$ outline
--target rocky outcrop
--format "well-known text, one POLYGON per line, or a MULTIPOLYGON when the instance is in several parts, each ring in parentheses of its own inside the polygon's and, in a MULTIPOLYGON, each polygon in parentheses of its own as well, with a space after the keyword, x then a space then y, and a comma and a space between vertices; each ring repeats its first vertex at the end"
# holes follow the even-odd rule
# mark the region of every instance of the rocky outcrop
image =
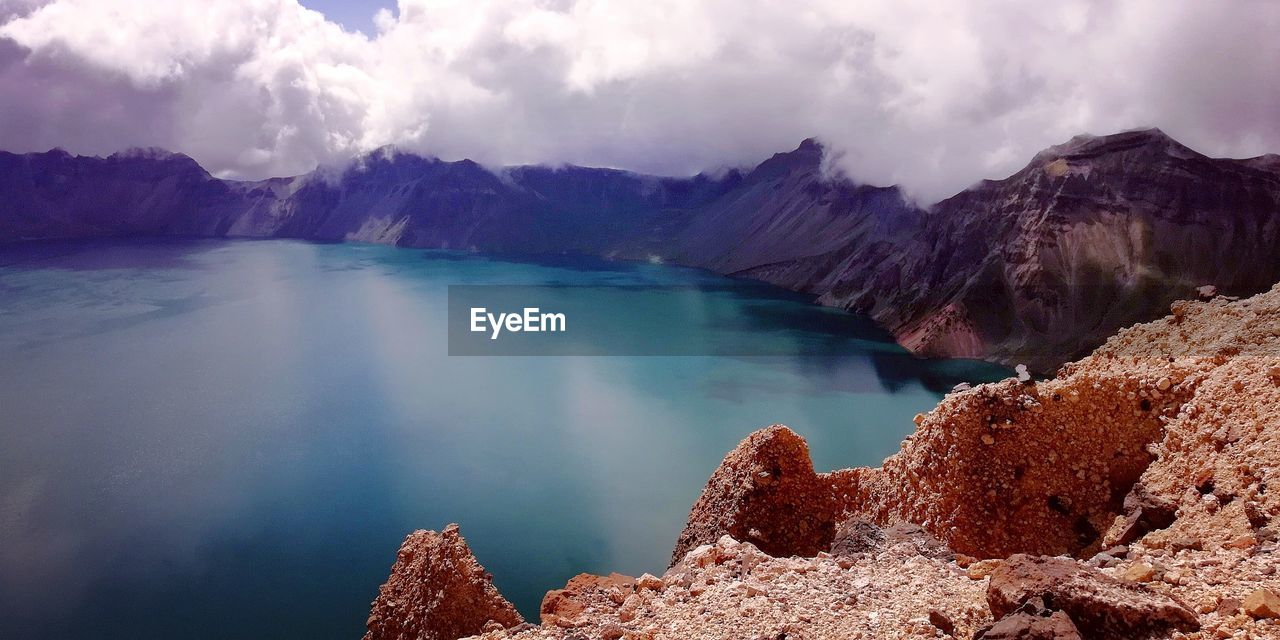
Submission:
MULTIPOLYGON (((1280 463, 1280 351, 1275 335, 1280 335, 1280 290, 1237 302, 1220 299, 1209 303, 1176 305, 1172 316, 1146 327, 1124 332, 1110 346, 1117 351, 1134 352, 1143 347, 1151 358, 1166 357, 1196 363, 1191 375, 1183 384, 1195 390, 1167 421, 1165 435, 1156 449, 1157 459, 1141 476, 1141 494, 1134 492, 1134 502, 1146 503, 1157 498, 1163 507, 1156 509, 1168 522, 1145 536, 1146 544, 1174 549, 1185 546, 1247 548, 1276 542, 1280 499, 1275 489, 1280 463)), ((1109 541, 1127 538, 1132 514, 1124 514, 1108 532, 1109 541)))
POLYGON ((1090 357, 1065 367, 1055 379, 1025 385, 1011 380, 949 395, 938 408, 923 417, 919 428, 881 468, 862 473, 849 509, 881 522, 904 520, 920 523, 961 553, 1000 558, 1016 552, 1052 554, 1079 553, 1143 539, 1147 545, 1252 548, 1273 536, 1270 527, 1280 509, 1274 494, 1266 491, 1271 474, 1280 466, 1275 439, 1280 433, 1280 392, 1275 335, 1280 334, 1280 290, 1242 301, 1178 302, 1169 317, 1119 333, 1090 357))
POLYGON ((852 469, 816 475, 802 439, 779 425, 753 434, 724 459, 695 505, 674 554, 677 558, 690 548, 726 534, 761 544, 771 553, 809 555, 830 545, 839 522, 857 515, 880 524, 918 523, 953 549, 974 557, 1003 557, 1020 552, 1047 554, 1077 553, 1095 544, 1121 511, 1127 494, 1154 457, 1147 447, 1160 441, 1164 421, 1174 416, 1189 394, 1176 367, 1169 382, 1119 366, 1077 368, 1054 380, 1026 385, 1013 379, 952 394, 921 420, 917 431, 904 442, 902 450, 877 469, 852 469))
POLYGON ((805 441, 785 426, 775 425, 753 433, 728 454, 713 474, 693 508, 673 551, 672 562, 678 562, 693 547, 712 543, 725 535, 751 543, 770 555, 813 555, 830 547, 835 531, 836 505, 829 478, 815 473, 805 441))
MULTIPOLYGON (((1089 357, 1064 367, 1055 378, 1043 381, 1011 380, 950 393, 935 410, 919 417, 917 430, 882 467, 803 475, 809 503, 824 505, 819 520, 835 519, 832 549, 841 554, 869 553, 883 545, 886 534, 878 525, 916 523, 971 561, 1027 553, 1094 558, 1091 582, 1099 573, 1148 586, 1165 613, 1107 613, 1107 619, 1155 622, 1189 628, 1188 610, 1212 633, 1232 633, 1260 624, 1239 605, 1256 591, 1276 588, 1275 556, 1279 507, 1274 490, 1280 420, 1280 295, 1279 287, 1249 299, 1175 303, 1166 318, 1120 332, 1089 357)), ((1056 612, 1066 606, 1053 600, 1027 609, 999 606, 987 637, 1031 637, 1070 632, 1056 612)), ((786 509, 751 510, 754 501, 725 496, 725 486, 745 499, 746 484, 710 483, 719 499, 699 499, 690 520, 703 521, 698 509, 708 504, 735 504, 734 522, 763 517, 784 528, 791 515, 786 509)), ((1065 616, 1083 637, 1101 637, 1087 610, 1105 611, 1089 602, 1065 616)), ((1125 601, 1107 589, 1133 590, 1106 579, 1095 585, 1102 600, 1125 601)), ((745 443, 726 460, 739 461, 755 449, 745 443)), ((992 573, 974 562, 969 574, 982 580, 992 573)), ((805 449, 793 444, 783 450, 800 458, 805 449)), ((805 460, 791 460, 787 466, 805 470, 805 460)), ((799 549, 780 549, 783 554, 804 553, 799 549)))
POLYGON ((1280 286, 1250 299, 1177 303, 1167 318, 1123 331, 1089 357, 1067 366, 1051 381, 1014 380, 957 391, 917 421, 918 429, 881 468, 816 473, 801 437, 777 424, 753 434, 727 456, 696 503, 664 576, 578 576, 543 600, 543 625, 487 630, 481 638, 553 639, 971 637, 986 639, 1280 638, 1280 573, 1277 569, 1276 439, 1280 433, 1280 286))
POLYGON ((476 561, 455 523, 438 532, 419 530, 409 535, 401 546, 387 582, 381 587, 366 623, 365 640, 452 640, 489 630, 514 627, 524 622, 513 606, 500 595, 482 566, 476 561))
POLYGON ((862 471, 842 508, 880 522, 908 521, 919 523, 959 552, 979 557, 1003 557, 1019 552, 1054 555, 1078 553, 1094 544, 1120 512, 1126 494, 1153 459, 1147 447, 1161 439, 1162 421, 1173 415, 1187 392, 1172 386, 1159 392, 1159 379, 1136 374, 1135 370, 1084 367, 1049 381, 1025 385, 1013 379, 952 394, 922 420, 917 430, 881 468, 862 471))

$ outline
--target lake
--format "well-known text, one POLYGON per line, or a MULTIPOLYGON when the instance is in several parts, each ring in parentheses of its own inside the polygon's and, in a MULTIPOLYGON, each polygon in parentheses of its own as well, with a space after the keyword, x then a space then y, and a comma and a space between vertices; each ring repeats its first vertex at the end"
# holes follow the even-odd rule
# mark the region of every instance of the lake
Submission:
POLYGON ((810 304, 803 296, 690 269, 572 257, 526 261, 436 251, 281 241, 146 240, 41 243, 0 249, 0 638, 358 638, 372 601, 408 531, 456 523, 503 593, 534 621, 542 594, 580 572, 662 573, 689 508, 719 460, 749 432, 772 423, 786 423, 808 439, 819 470, 880 463, 913 428, 912 415, 931 408, 952 384, 1000 379, 1008 371, 985 363, 913 359, 865 319, 810 304), (587 315, 623 325, 658 315, 679 328, 683 355, 449 356, 449 285, 551 285, 570 308, 570 329, 587 315), (728 334, 751 349, 723 355, 700 355, 688 345, 715 344, 728 334))

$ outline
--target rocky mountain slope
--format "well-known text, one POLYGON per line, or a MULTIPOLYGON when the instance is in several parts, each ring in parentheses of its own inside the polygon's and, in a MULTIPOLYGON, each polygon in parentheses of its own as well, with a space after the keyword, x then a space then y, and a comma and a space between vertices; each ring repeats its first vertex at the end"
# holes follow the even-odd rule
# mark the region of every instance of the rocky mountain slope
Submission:
POLYGON ((1025 168, 1004 180, 986 181, 929 208, 915 231, 894 243, 850 243, 825 255, 745 270, 744 274, 820 295, 823 303, 869 313, 913 352, 1025 362, 1043 371, 1085 353, 1121 327, 1155 317, 1175 299, 1190 297, 1201 285, 1215 285, 1220 292, 1244 296, 1264 290, 1280 277, 1280 168, 1270 156, 1248 160, 1213 159, 1195 152, 1154 129, 1101 137, 1081 136, 1041 152, 1025 168))
MULTIPOLYGON (((1175 303, 1170 316, 1120 332, 1095 352, 1044 381, 1006 381, 953 392, 932 412, 917 417, 917 431, 880 467, 815 473, 803 439, 779 425, 755 432, 730 453, 709 480, 677 542, 671 567, 661 576, 579 576, 544 598, 539 626, 478 616, 469 631, 484 639, 839 638, 1117 639, 1122 638, 1280 638, 1280 491, 1280 285, 1250 299, 1175 303)), ((387 615, 429 620, 443 603, 458 604, 445 589, 431 602, 410 598, 422 569, 404 570, 404 550, 375 604, 366 640, 419 637, 450 639, 452 634, 397 634, 387 615)), ((474 605, 481 612, 506 608, 487 599, 474 605)), ((486 577, 458 592, 484 591, 486 577)))
POLYGON ((0 153, 0 242, 53 238, 170 235, 225 236, 233 220, 245 209, 246 203, 234 184, 213 178, 190 157, 157 150, 138 150, 115 154, 106 158, 73 156, 59 149, 45 153, 20 155, 0 153))
POLYGON ((1047 370, 1087 351, 1120 327, 1154 317, 1174 299, 1192 297, 1203 284, 1237 296, 1259 292, 1280 277, 1280 164, 1273 155, 1247 160, 1210 159, 1183 146, 1156 130, 1078 138, 1038 154, 1025 169, 1003 180, 985 182, 924 210, 910 203, 897 188, 864 186, 824 170, 824 149, 812 139, 749 170, 677 179, 582 167, 514 167, 492 171, 469 161, 448 162, 381 149, 343 168, 322 168, 304 176, 247 182, 214 179, 187 156, 151 151, 117 154, 107 158, 73 157, 61 151, 21 155, 0 153, 0 242, 63 237, 162 235, 286 237, 521 254, 576 253, 630 259, 659 259, 763 280, 817 296, 820 302, 870 314, 911 350, 928 355, 982 357, 1047 370))

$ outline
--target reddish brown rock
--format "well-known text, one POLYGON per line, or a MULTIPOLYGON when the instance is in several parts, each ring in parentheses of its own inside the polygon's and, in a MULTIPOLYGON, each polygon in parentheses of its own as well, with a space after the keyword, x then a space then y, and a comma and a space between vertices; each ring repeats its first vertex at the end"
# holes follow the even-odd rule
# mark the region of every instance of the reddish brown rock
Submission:
POLYGON ((1052 611, 1044 607, 1042 602, 1038 600, 1025 604, 1017 610, 1005 616, 993 624, 979 630, 974 636, 974 640, 1083 640, 1080 632, 1068 615, 1060 611, 1052 611))
POLYGON ((401 546, 387 582, 381 587, 366 623, 365 640, 452 640, 480 633, 495 626, 507 628, 521 624, 523 620, 512 605, 502 597, 492 583, 491 577, 476 560, 455 524, 450 524, 441 532, 419 530, 409 535, 401 546))
POLYGON ((1052 380, 1023 384, 1012 381, 957 390, 920 421, 918 429, 881 468, 814 473, 803 440, 782 426, 755 433, 726 458, 697 502, 677 552, 692 549, 660 579, 643 577, 619 605, 610 589, 568 587, 548 607, 555 612, 579 611, 577 617, 532 629, 487 632, 483 640, 565 640, 614 636, 620 630, 625 638, 727 638, 786 637, 832 640, 879 637, 936 637, 952 622, 956 638, 1094 639, 1274 637, 1280 579, 1276 567, 1280 504, 1275 477, 1280 458, 1280 287, 1250 300, 1179 304, 1170 318, 1124 331, 1087 359, 1068 365, 1052 380), (1067 558, 1003 557, 1025 551, 1093 557, 1098 569, 1067 558), (930 541, 905 522, 918 522, 942 543, 930 541), (814 554, 824 540, 833 555, 769 557, 814 554), (757 544, 740 543, 724 533, 738 534, 757 544), (957 563, 947 546, 966 555, 957 563))
POLYGON ((952 636, 955 634, 955 624, 946 614, 936 609, 931 609, 928 615, 928 619, 931 624, 945 635, 952 636))
POLYGON ((564 591, 573 592, 558 601, 571 600, 586 607, 576 617, 531 628, 484 633, 478 640, 616 640, 620 632, 623 640, 779 640, 865 640, 873 638, 936 638, 946 628, 953 638, 970 639, 976 629, 991 622, 985 602, 985 583, 971 581, 956 571, 953 563, 919 555, 907 545, 898 544, 874 554, 860 554, 855 558, 838 558, 824 554, 813 557, 769 557, 752 545, 725 536, 713 543, 695 548, 657 580, 636 578, 637 590, 615 606, 610 596, 616 576, 573 579, 564 591))
POLYGON ((571 578, 562 589, 553 590, 546 593, 541 604, 540 613, 543 624, 554 625, 563 622, 573 622, 589 609, 600 611, 618 608, 626 598, 637 591, 637 582, 635 578, 613 572, 608 577, 583 573, 571 578))
POLYGON ((1052 555, 1080 553, 1095 544, 1120 511, 1126 494, 1154 457, 1145 448, 1162 437, 1161 412, 1176 406, 1181 396, 1171 391, 1155 401, 1143 397, 1145 382, 1128 369, 1067 371, 1058 379, 1024 385, 1012 379, 949 395, 880 468, 864 470, 839 506, 846 512, 880 522, 918 522, 954 551, 978 558, 997 558, 1020 552, 1052 555))
POLYGON ((803 555, 811 556, 830 547, 835 531, 835 500, 828 475, 815 473, 805 441, 785 426, 775 425, 751 434, 726 456, 709 480, 692 509, 685 528, 679 537, 672 556, 673 565, 695 546, 714 543, 723 535, 751 543, 771 556, 803 555))
POLYGON ((1115 579, 1099 570, 1069 558, 1037 557, 1019 554, 1008 559, 992 573, 987 594, 988 603, 995 618, 1003 618, 1030 603, 1067 614, 1085 637, 1121 638, 1140 637, 1172 630, 1187 630, 1198 628, 1196 615, 1184 605, 1144 586, 1115 579))
MULTIPOLYGON (((1239 302, 1219 300, 1179 303, 1171 317, 1127 330, 1107 344, 1113 353, 1138 353, 1193 365, 1194 374, 1173 387, 1191 390, 1185 402, 1167 416, 1164 436, 1155 449, 1158 459, 1142 474, 1141 488, 1161 503, 1157 510, 1167 526, 1140 532, 1145 545, 1174 551, 1198 546, 1208 550, 1223 547, 1247 550, 1265 543, 1268 526, 1273 526, 1280 511, 1280 492, 1268 490, 1268 478, 1280 465, 1280 358, 1280 343, 1274 339, 1280 331, 1280 288, 1239 302)), ((1129 535, 1130 519, 1127 514, 1112 525, 1107 539, 1122 539, 1129 535)))
POLYGON ((1173 500, 1153 494, 1146 486, 1138 481, 1124 499, 1121 517, 1115 523, 1105 541, 1108 544, 1127 544, 1153 531, 1167 528, 1174 522, 1176 515, 1176 505, 1173 500))
POLYGON ((1280 618, 1280 596, 1268 589, 1257 589, 1246 598, 1242 604, 1243 610, 1249 615, 1255 618, 1280 618))

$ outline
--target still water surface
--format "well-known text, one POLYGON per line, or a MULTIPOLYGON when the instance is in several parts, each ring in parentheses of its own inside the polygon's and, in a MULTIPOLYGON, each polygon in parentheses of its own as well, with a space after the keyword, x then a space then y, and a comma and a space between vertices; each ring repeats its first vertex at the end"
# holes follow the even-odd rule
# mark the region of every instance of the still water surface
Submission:
MULTIPOLYGON (((820 470, 878 463, 911 430, 913 414, 931 407, 955 382, 1003 378, 1004 370, 980 363, 911 359, 865 320, 811 305, 794 295, 682 268, 569 258, 531 263, 419 250, 279 241, 101 241, 41 244, 0 250, 0 638, 354 638, 406 532, 456 522, 504 594, 534 620, 541 594, 579 572, 661 572, 691 503, 722 456, 751 430, 774 422, 787 423, 808 439, 820 470), (668 287, 694 287, 670 310, 694 336, 752 330, 772 354, 821 338, 831 352, 759 357, 449 357, 446 342, 446 291, 449 284, 655 285, 654 293, 631 289, 637 309, 664 308, 668 287)), ((630 313, 626 302, 598 310, 615 320, 630 313)))

